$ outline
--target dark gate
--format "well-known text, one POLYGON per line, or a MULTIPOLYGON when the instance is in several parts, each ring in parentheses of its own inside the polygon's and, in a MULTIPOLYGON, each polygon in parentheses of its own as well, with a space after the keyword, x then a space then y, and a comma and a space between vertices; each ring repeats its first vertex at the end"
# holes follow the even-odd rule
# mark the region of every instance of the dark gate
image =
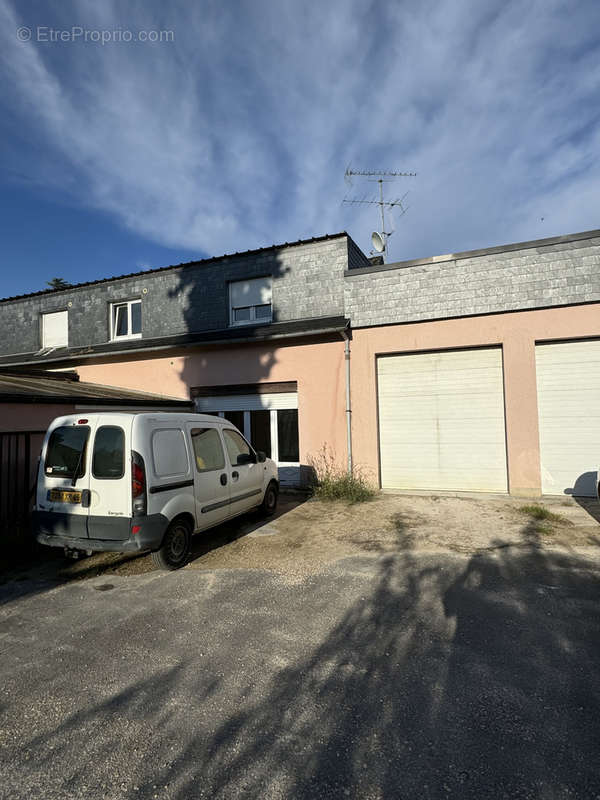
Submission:
POLYGON ((29 517, 33 501, 33 490, 35 485, 37 465, 45 431, 32 431, 4 432, 0 431, 0 540, 3 544, 16 545, 25 544, 29 538, 29 517))

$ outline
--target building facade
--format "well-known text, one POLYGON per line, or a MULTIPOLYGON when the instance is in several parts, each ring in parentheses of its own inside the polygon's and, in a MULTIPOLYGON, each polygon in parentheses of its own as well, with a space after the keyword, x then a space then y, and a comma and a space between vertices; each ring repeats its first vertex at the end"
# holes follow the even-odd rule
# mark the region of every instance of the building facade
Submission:
POLYGON ((0 301, 0 367, 76 369, 82 380, 194 400, 197 410, 227 415, 257 447, 277 459, 284 483, 298 484, 324 449, 342 465, 351 461, 384 489, 511 492, 518 495, 595 493, 600 449, 600 230, 394 264, 373 264, 345 233, 84 284, 71 288, 0 301), (347 339, 350 343, 350 411, 347 407, 346 359, 347 339))

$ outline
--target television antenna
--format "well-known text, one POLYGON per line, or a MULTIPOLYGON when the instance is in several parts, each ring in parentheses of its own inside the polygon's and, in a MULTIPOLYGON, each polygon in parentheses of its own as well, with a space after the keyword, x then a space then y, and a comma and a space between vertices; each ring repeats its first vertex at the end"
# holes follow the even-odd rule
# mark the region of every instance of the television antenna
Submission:
POLYGON ((386 231, 385 216, 386 208, 391 214, 393 209, 398 209, 401 217, 408 209, 404 202, 408 192, 392 201, 385 201, 384 196, 384 183, 392 182, 401 177, 414 177, 417 173, 386 170, 355 170, 349 165, 346 169, 344 177, 347 183, 352 184, 352 177, 366 178, 370 182, 375 182, 379 184, 379 198, 368 197, 354 198, 345 197, 342 203, 353 204, 370 204, 379 206, 381 217, 381 231, 373 231, 371 238, 373 249, 370 253, 376 252, 382 254, 384 260, 387 253, 387 243, 394 230, 386 231))

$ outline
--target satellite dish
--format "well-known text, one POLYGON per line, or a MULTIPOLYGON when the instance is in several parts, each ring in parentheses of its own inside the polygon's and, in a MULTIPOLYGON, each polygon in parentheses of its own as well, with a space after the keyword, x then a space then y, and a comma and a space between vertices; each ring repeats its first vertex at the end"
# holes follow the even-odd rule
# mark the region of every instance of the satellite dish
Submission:
POLYGON ((380 253, 384 252, 386 247, 386 237, 385 233, 380 233, 376 231, 372 233, 371 240, 374 250, 380 253))

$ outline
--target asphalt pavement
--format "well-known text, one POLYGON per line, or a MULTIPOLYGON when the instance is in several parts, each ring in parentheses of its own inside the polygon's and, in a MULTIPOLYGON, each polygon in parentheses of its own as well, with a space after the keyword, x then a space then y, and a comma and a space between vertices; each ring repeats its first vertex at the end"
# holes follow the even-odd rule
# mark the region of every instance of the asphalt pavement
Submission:
POLYGON ((243 569, 105 576, 60 585, 24 576, 0 586, 0 796, 12 799, 183 798, 478 798, 596 798, 600 796, 600 568, 580 554, 548 551, 532 545, 502 548, 469 556, 411 552, 345 559, 306 579, 290 581, 272 572, 243 569))

